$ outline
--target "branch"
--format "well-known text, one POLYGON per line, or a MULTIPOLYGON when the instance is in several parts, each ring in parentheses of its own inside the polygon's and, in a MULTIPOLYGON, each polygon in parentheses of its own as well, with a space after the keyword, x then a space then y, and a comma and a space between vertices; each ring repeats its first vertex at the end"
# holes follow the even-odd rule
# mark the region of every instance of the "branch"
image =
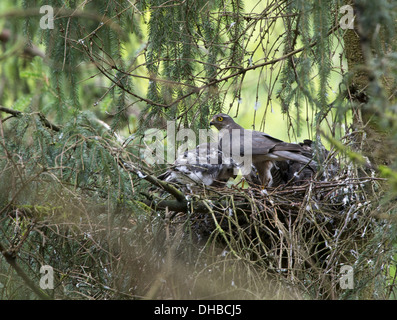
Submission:
MULTIPOLYGON (((248 71, 254 70, 269 65, 271 65, 289 58, 305 50, 306 49, 311 48, 317 45, 317 41, 314 41, 308 45, 292 51, 278 58, 271 60, 266 61, 262 63, 250 66, 246 68, 238 68, 239 70, 229 75, 219 79, 215 79, 206 83, 202 86, 198 87, 190 85, 188 86, 193 89, 182 96, 181 96, 172 102, 168 104, 164 104, 156 102, 152 100, 142 97, 134 93, 127 88, 121 83, 121 79, 115 80, 113 76, 107 73, 105 68, 101 69, 98 63, 96 63, 90 53, 89 49, 85 44, 83 46, 92 61, 96 66, 99 71, 113 83, 126 92, 132 96, 145 102, 150 105, 152 105, 164 108, 170 108, 193 94, 198 93, 219 83, 224 82, 230 79, 246 73, 248 71)), ((119 72, 129 76, 136 76, 119 69, 116 65, 111 65, 111 69, 113 69, 119 72)), ((339 24, 337 24, 327 32, 327 36, 329 36, 333 33, 339 28, 339 24)), ((186 83, 173 82, 174 85, 178 84, 186 87, 186 83)), ((158 81, 165 82, 165 80, 154 79, 152 80, 158 81)))
POLYGON ((17 116, 21 115, 22 113, 22 112, 11 109, 1 106, 0 107, 0 111, 10 114, 16 117, 17 116))
MULTIPOLYGON (((102 14, 98 14, 91 12, 75 9, 70 9, 64 8, 54 7, 54 12, 57 18, 81 18, 96 21, 103 24, 101 24, 94 30, 93 30, 91 34, 106 26, 110 27, 121 35, 123 35, 123 30, 118 23, 113 22, 113 17, 107 17, 102 14)), ((39 7, 35 8, 25 9, 13 9, 0 14, 0 19, 9 19, 30 17, 41 16, 42 14, 39 7)), ((124 12, 130 9, 133 5, 129 5, 117 14, 119 15, 124 12)))
POLYGON ((135 165, 130 162, 124 162, 120 157, 119 160, 119 164, 125 169, 133 173, 139 177, 139 178, 147 180, 149 182, 155 186, 159 187, 166 191, 170 194, 174 196, 176 200, 180 203, 184 203, 185 207, 187 202, 184 193, 177 189, 172 185, 153 176, 145 172, 141 169, 138 169, 135 165))
MULTIPOLYGON (((33 44, 30 45, 32 46, 25 46, 23 49, 23 53, 28 56, 33 57, 38 56, 42 58, 45 58, 45 53, 36 46, 33 44)), ((0 33, 0 41, 4 43, 7 43, 12 37, 11 31, 8 29, 3 29, 0 33)))
MULTIPOLYGON (((58 132, 62 129, 56 125, 52 123, 47 119, 45 117, 42 113, 37 113, 40 119, 44 125, 46 127, 57 132, 58 132)), ((23 112, 0 106, 0 112, 4 112, 10 114, 15 117, 16 117, 23 114, 23 112)))
POLYGON ((59 132, 61 130, 60 127, 59 127, 52 123, 47 119, 45 117, 42 113, 39 113, 38 115, 43 124, 48 128, 57 132, 59 132))
POLYGON ((5 249, 1 243, 0 244, 0 251, 3 256, 7 262, 16 272, 40 299, 47 300, 52 300, 52 298, 44 292, 38 287, 35 284, 24 271, 16 262, 16 258, 13 253, 6 250, 5 249))

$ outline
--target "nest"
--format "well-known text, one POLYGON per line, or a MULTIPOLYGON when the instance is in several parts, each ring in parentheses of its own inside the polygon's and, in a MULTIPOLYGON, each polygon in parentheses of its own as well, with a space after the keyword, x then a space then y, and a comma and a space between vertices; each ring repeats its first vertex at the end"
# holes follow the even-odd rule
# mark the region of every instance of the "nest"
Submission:
POLYGON ((219 255, 248 262, 256 267, 266 271, 266 277, 299 289, 300 297, 334 298, 367 288, 367 284, 383 267, 384 262, 380 253, 385 254, 388 241, 377 238, 380 228, 386 228, 387 223, 376 218, 375 212, 379 202, 381 179, 375 178, 351 165, 328 181, 309 180, 303 183, 264 189, 258 187, 213 189, 209 188, 195 189, 194 196, 188 197, 186 210, 178 210, 169 203, 167 210, 176 210, 167 216, 173 231, 181 229, 177 226, 187 226, 181 239, 194 238, 195 243, 203 248, 216 242, 219 255), (352 271, 355 277, 348 291, 343 283, 343 265, 352 271))

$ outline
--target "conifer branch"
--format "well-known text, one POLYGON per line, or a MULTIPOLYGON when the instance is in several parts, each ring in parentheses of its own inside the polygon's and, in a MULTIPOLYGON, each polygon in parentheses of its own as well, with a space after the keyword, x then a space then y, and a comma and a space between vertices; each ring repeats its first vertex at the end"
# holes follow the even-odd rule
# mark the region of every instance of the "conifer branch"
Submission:
MULTIPOLYGON (((37 113, 38 116, 42 122, 44 126, 48 128, 57 132, 58 132, 62 129, 56 125, 52 123, 41 113, 37 113)), ((23 114, 23 112, 11 109, 6 107, 0 106, 0 112, 4 112, 10 114, 14 117, 15 117, 19 116, 23 114)))
MULTIPOLYGON (((192 95, 200 92, 208 88, 210 88, 220 83, 225 82, 233 78, 243 75, 247 72, 250 71, 280 62, 302 52, 306 49, 311 48, 317 45, 317 41, 313 41, 307 46, 302 46, 301 48, 293 50, 283 55, 283 56, 244 68, 235 67, 238 71, 224 77, 217 79, 213 79, 200 87, 185 83, 152 77, 147 77, 130 74, 124 71, 119 69, 116 65, 112 65, 111 68, 126 75, 141 78, 145 78, 151 81, 157 81, 175 85, 185 86, 191 88, 191 90, 185 94, 179 97, 170 103, 166 104, 157 102, 140 96, 130 90, 123 85, 120 80, 116 81, 112 75, 108 73, 106 69, 101 67, 97 63, 96 66, 100 72, 116 85, 132 96, 151 105, 164 108, 170 108, 192 95)), ((339 27, 338 23, 328 31, 327 36, 328 36, 335 32, 339 27)), ((85 47, 87 54, 90 55, 89 48, 85 47)), ((92 56, 90 56, 91 60, 95 61, 92 56)))
POLYGON ((175 198, 179 203, 183 203, 186 202, 186 198, 184 194, 179 190, 174 187, 174 186, 151 175, 143 170, 138 168, 133 164, 130 162, 125 162, 120 159, 119 160, 119 164, 125 169, 135 174, 136 175, 140 178, 145 180, 149 182, 153 185, 157 187, 161 188, 166 191, 170 194, 175 197, 175 198))
POLYGON ((45 300, 51 300, 53 299, 38 287, 36 285, 19 265, 16 260, 16 257, 13 252, 11 252, 5 249, 3 245, 0 242, 0 251, 6 261, 16 272, 23 280, 26 284, 40 299, 45 300))

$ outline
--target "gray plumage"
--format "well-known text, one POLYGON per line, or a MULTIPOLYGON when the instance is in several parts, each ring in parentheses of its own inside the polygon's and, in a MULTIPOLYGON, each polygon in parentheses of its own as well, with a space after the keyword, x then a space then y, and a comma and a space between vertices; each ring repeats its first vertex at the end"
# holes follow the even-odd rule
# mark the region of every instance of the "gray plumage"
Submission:
POLYGON ((217 143, 205 143, 197 146, 195 149, 186 151, 178 156, 174 163, 174 165, 161 175, 158 178, 168 182, 183 184, 189 187, 195 184, 203 184, 209 186, 222 186, 231 178, 235 178, 236 176, 234 169, 239 167, 232 158, 224 159, 217 143))
MULTIPOLYGON (((218 147, 218 143, 204 143, 197 146, 195 149, 186 151, 178 156, 173 165, 164 173, 157 177, 167 182, 176 183, 186 186, 190 191, 192 186, 197 184, 218 187, 223 187, 231 178, 235 180, 241 166, 232 157, 226 157, 218 147)), ((259 184, 258 173, 255 167, 251 165, 250 172, 245 179, 254 184, 259 184)))
POLYGON ((229 153, 232 158, 243 156, 247 156, 251 157, 253 166, 257 169, 260 181, 264 185, 270 185, 272 182, 272 177, 271 170, 274 165, 275 161, 293 161, 302 164, 307 165, 310 170, 316 171, 316 163, 310 158, 304 155, 304 150, 302 146, 298 144, 288 143, 284 142, 265 133, 257 131, 244 129, 239 125, 229 116, 225 114, 218 114, 213 117, 210 124, 215 126, 220 131, 219 144, 219 149, 225 153, 229 153), (251 146, 245 146, 244 139, 245 135, 251 138, 251 146), (226 142, 230 142, 230 146, 224 150, 226 142), (233 137, 239 136, 239 141, 234 141, 233 137))

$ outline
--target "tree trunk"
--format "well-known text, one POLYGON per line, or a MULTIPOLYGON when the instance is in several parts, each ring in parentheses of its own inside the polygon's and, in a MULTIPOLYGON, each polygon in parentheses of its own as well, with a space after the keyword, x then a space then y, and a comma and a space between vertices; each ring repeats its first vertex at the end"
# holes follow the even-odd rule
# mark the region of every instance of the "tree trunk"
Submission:
MULTIPOLYGON (((345 54, 347 61, 349 73, 351 73, 350 82, 348 88, 349 98, 353 105, 353 126, 355 133, 354 138, 356 150, 368 158, 373 168, 378 168, 379 165, 391 165, 395 159, 395 147, 392 142, 391 135, 387 129, 392 127, 385 125, 383 112, 389 104, 388 102, 392 95, 393 89, 393 81, 383 79, 379 81, 371 67, 371 63, 374 59, 372 41, 374 31, 364 27, 360 22, 360 7, 356 6, 355 0, 345 0, 345 4, 353 7, 355 15, 354 28, 345 30, 343 37, 345 54), (384 105, 379 105, 377 101, 385 101, 384 105), (382 99, 378 99, 381 94, 386 95, 382 99)), ((365 283, 366 288, 360 291, 359 299, 374 299, 375 279, 371 273, 371 269, 367 272, 360 272, 361 276, 360 279, 355 279, 355 283, 365 283)))
POLYGON ((382 107, 378 106, 374 107, 370 102, 371 96, 369 89, 373 85, 384 91, 387 96, 391 95, 393 81, 386 81, 382 83, 382 88, 379 88, 379 83, 375 83, 376 79, 373 72, 370 68, 370 62, 373 58, 371 44, 372 34, 360 24, 360 11, 359 7, 355 6, 355 0, 345 0, 345 4, 352 6, 355 14, 354 29, 346 29, 344 35, 344 48, 349 71, 352 75, 349 85, 348 90, 350 100, 353 104, 353 126, 357 134, 355 135, 356 149, 368 158, 374 168, 380 165, 390 165, 396 157, 391 151, 393 146, 387 126, 379 124, 382 119, 382 107))

